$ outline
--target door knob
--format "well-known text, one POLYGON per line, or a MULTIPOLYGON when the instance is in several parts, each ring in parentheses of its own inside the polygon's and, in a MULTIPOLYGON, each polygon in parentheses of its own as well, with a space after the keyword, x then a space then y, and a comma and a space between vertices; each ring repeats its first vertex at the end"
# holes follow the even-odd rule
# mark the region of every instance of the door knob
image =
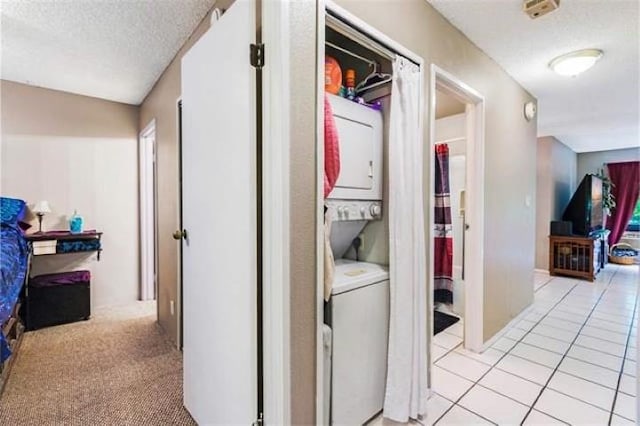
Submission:
POLYGON ((173 234, 173 238, 176 240, 187 239, 187 231, 185 230, 179 231, 181 230, 176 230, 173 234))

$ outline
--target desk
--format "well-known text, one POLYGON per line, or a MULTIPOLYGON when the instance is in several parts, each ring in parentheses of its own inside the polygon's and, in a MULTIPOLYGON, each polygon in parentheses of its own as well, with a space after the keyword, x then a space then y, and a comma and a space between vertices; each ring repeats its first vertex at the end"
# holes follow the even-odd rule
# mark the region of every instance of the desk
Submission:
POLYGON ((74 253, 90 253, 97 252, 98 261, 102 250, 101 241, 102 232, 93 230, 77 234, 73 234, 67 231, 56 231, 26 235, 25 237, 31 247, 31 253, 29 261, 28 283, 25 288, 26 330, 32 330, 51 325, 63 324, 80 320, 87 320, 90 316, 90 271, 68 271, 31 277, 31 264, 34 258, 42 256, 57 256, 74 253))
POLYGON ((30 234, 25 235, 25 239, 29 242, 32 248, 33 256, 59 255, 62 254, 88 252, 97 252, 97 260, 99 261, 102 250, 101 243, 102 232, 91 230, 76 234, 67 231, 54 231, 30 234), (45 251, 33 250, 42 247, 45 251))

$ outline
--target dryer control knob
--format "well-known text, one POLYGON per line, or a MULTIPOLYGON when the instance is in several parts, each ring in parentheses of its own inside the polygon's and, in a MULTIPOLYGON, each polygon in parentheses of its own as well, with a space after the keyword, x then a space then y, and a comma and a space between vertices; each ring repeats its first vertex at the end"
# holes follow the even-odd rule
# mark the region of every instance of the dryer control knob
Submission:
POLYGON ((379 205, 372 205, 371 204, 370 211, 371 216, 376 217, 380 216, 381 210, 379 205))
POLYGON ((366 215, 366 211, 365 207, 361 207, 360 210, 361 215, 364 217, 366 215))

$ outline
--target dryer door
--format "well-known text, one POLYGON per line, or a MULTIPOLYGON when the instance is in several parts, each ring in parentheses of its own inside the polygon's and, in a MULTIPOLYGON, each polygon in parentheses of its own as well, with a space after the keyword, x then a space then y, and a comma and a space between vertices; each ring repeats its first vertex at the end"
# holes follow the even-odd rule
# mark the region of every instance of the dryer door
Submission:
POLYGON ((339 199, 382 200, 382 180, 383 142, 382 113, 370 108, 337 96, 328 95, 331 103, 334 118, 338 134, 340 150, 340 173, 334 189, 327 198, 339 199))
POLYGON ((336 188, 368 190, 372 189, 373 185, 374 140, 373 129, 369 123, 353 120, 343 116, 335 115, 334 117, 340 140, 340 148, 341 168, 339 177, 336 184, 336 188))

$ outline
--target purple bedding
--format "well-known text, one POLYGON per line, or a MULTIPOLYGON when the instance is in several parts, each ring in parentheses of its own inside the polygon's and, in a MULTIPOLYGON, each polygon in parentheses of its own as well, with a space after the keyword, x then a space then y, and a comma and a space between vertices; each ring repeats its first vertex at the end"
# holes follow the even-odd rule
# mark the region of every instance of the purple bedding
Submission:
POLYGON ((39 288, 73 284, 90 282, 90 271, 83 270, 81 271, 75 271, 51 274, 46 274, 37 276, 30 279, 29 286, 39 288))

